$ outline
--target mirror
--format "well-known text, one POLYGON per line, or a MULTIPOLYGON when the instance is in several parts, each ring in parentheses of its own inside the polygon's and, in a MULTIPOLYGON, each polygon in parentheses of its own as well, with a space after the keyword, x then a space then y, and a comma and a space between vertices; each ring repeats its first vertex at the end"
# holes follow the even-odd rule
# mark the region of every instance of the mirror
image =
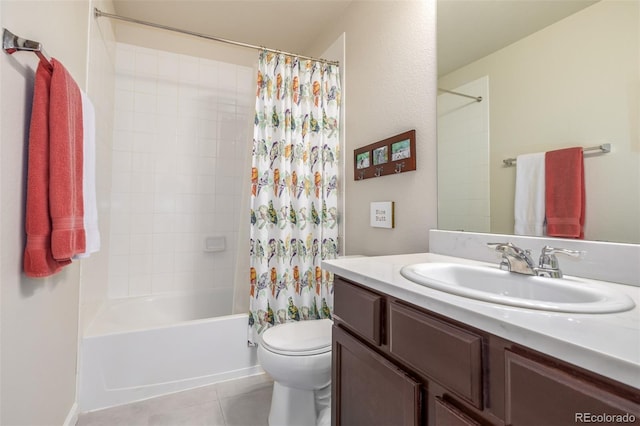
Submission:
POLYGON ((639 135, 640 49, 640 4, 634 1, 606 0, 596 1, 576 0, 547 2, 523 0, 438 0, 438 87, 476 97, 481 95, 482 101, 441 91, 438 97, 438 229, 513 234, 516 167, 505 166, 503 160, 522 154, 541 152, 575 146, 588 148, 605 143, 611 143, 611 153, 587 152, 584 161, 586 195, 585 218, 585 239, 640 244, 640 139, 639 135))

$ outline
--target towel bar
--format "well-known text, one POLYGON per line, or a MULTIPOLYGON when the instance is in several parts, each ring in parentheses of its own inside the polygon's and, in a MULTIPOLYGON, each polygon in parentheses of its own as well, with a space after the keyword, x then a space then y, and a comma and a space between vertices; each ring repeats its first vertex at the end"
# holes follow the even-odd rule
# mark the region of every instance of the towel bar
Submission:
POLYGON ((51 61, 46 57, 41 43, 34 41, 25 39, 17 36, 5 28, 3 28, 3 50, 8 54, 12 54, 18 51, 30 51, 35 53, 41 61, 43 61, 51 70, 52 68, 51 61))
MULTIPOLYGON (((592 151, 598 151, 601 153, 607 153, 611 152, 611 143, 607 143, 591 147, 583 148, 583 152, 592 151)), ((503 160, 503 162, 506 167, 513 166, 516 164, 516 158, 508 158, 503 160)))

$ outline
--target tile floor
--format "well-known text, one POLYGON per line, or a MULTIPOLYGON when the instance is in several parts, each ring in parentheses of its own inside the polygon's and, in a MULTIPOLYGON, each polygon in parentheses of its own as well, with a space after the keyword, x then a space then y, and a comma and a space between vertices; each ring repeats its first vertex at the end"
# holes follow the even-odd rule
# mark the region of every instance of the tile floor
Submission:
POLYGON ((76 426, 267 426, 272 390, 272 381, 265 373, 245 378, 228 381, 130 404, 82 414, 80 415, 76 426))

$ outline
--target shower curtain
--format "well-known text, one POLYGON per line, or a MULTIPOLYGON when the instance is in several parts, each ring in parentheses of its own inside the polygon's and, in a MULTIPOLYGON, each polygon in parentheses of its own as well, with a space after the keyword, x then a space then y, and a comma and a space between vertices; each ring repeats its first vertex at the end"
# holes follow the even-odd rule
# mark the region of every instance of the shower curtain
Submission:
POLYGON ((331 318, 333 303, 333 275, 321 269, 321 260, 335 258, 338 252, 338 220, 337 203, 339 143, 340 89, 338 66, 285 55, 262 52, 259 58, 251 176, 250 249, 250 284, 249 343, 258 343, 258 335, 272 325, 299 320, 331 318))

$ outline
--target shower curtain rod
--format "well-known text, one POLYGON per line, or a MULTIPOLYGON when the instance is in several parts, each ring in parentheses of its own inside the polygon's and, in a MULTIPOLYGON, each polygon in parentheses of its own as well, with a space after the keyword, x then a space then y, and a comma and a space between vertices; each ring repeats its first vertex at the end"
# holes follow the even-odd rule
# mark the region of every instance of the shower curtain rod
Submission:
POLYGON ((278 50, 236 41, 212 36, 187 30, 184 30, 163 25, 122 16, 103 12, 97 8, 94 8, 94 17, 104 17, 129 22, 184 34, 219 42, 225 43, 237 46, 275 53, 290 56, 298 57, 302 59, 317 61, 333 65, 339 65, 339 61, 332 61, 324 59, 295 54, 278 50))
POLYGON ((473 96, 457 92, 444 89, 440 88, 438 88, 439 91, 444 92, 451 94, 468 98, 476 100, 478 102, 480 102, 484 99, 480 96, 473 96))

